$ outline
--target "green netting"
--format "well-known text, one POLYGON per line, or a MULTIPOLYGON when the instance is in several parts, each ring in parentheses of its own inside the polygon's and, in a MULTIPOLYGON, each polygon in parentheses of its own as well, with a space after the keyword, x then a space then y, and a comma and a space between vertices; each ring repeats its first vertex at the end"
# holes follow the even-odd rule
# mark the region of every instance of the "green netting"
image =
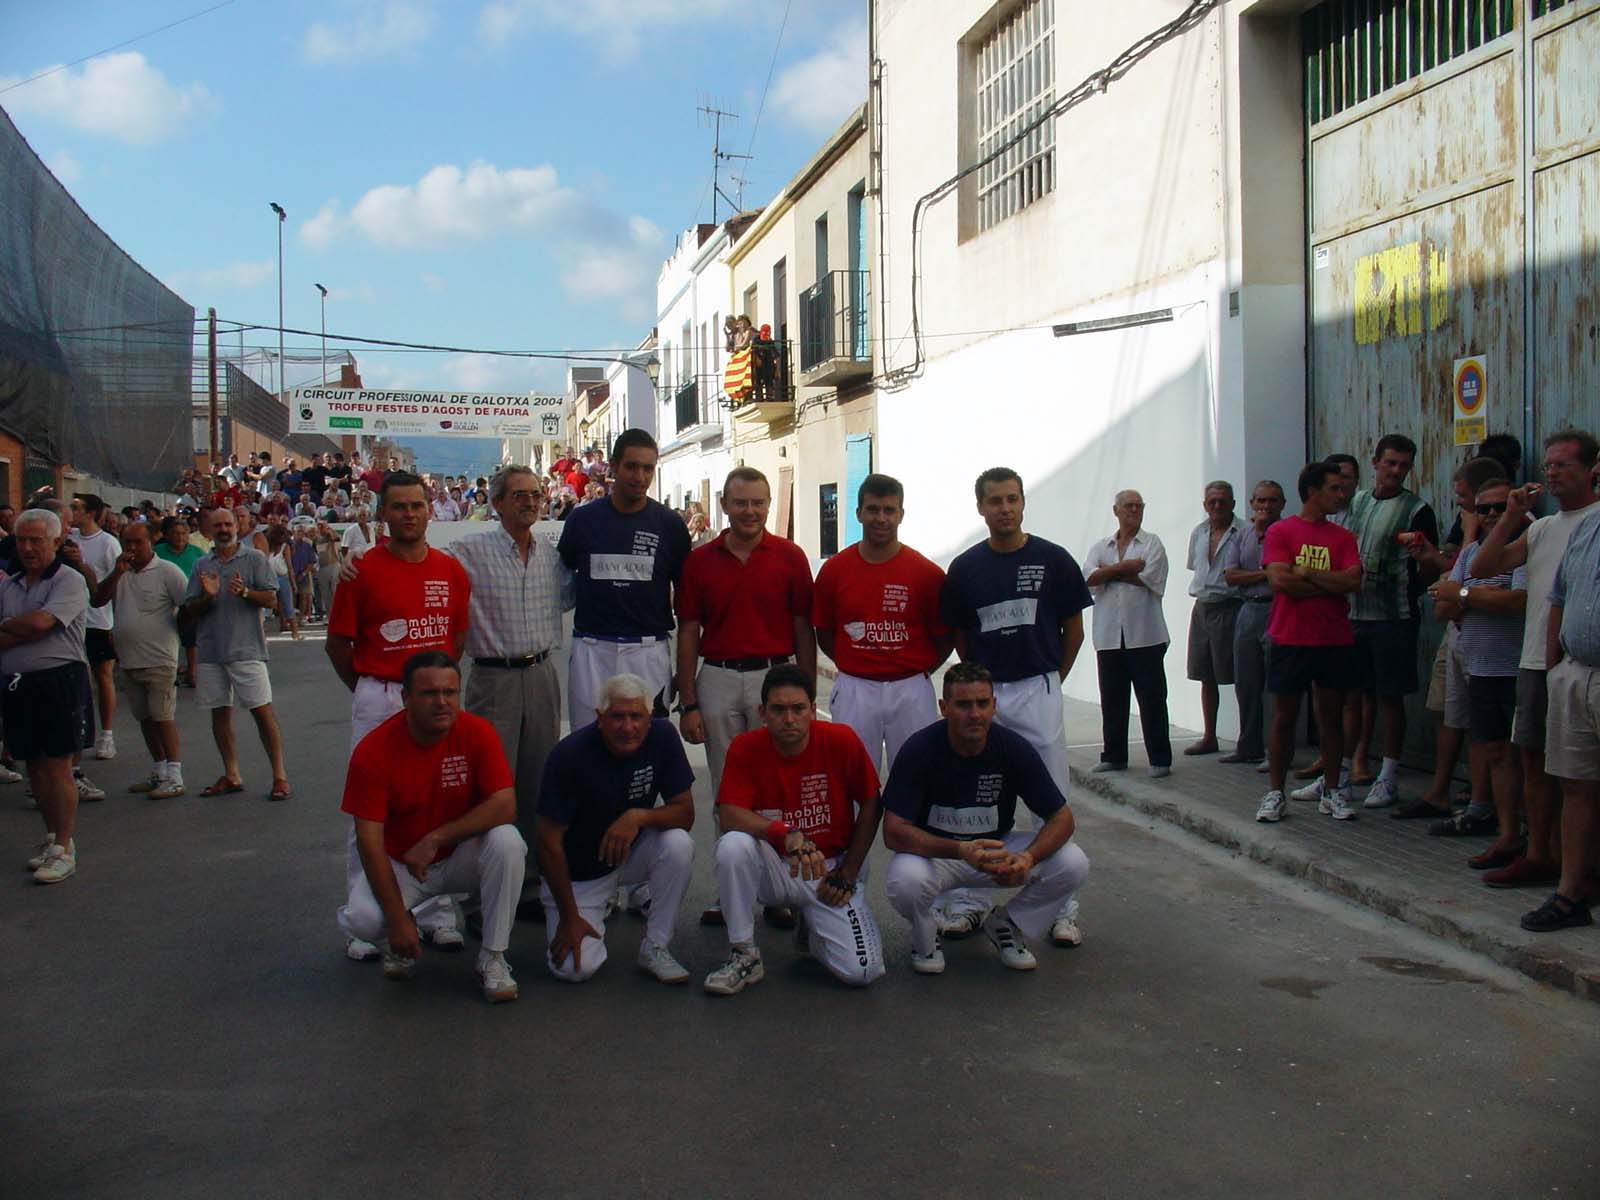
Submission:
POLYGON ((194 310, 118 247, 76 204, 0 109, 0 427, 26 443, 29 455, 67 464, 102 480, 135 488, 164 489, 191 463, 190 382, 194 310))

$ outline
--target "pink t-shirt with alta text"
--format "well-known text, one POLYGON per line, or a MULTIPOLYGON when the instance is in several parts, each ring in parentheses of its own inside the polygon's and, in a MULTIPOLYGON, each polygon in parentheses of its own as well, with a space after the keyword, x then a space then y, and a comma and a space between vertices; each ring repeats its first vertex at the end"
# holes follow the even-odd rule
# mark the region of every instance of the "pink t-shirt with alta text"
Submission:
MULTIPOLYGON (((1271 525, 1264 538, 1262 552, 1263 569, 1274 562, 1306 566, 1314 570, 1343 571, 1361 563, 1356 538, 1348 531, 1327 521, 1311 522, 1299 516, 1289 516, 1271 525)), ((1327 593, 1303 597, 1274 593, 1268 623, 1268 634, 1274 644, 1288 646, 1346 646, 1354 644, 1347 597, 1327 593)))

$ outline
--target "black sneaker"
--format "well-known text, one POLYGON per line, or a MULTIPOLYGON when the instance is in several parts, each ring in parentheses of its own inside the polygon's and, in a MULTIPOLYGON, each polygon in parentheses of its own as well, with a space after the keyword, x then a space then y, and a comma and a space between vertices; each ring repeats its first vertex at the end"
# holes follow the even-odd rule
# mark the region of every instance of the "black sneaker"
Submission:
POLYGON ((1499 831, 1497 816, 1492 812, 1485 815, 1476 817, 1469 815, 1469 810, 1462 810, 1450 818, 1435 821, 1428 826, 1428 834, 1435 836, 1453 837, 1466 836, 1487 836, 1495 834, 1499 831))
POLYGON ((1593 925, 1589 902, 1570 900, 1556 891, 1540 907, 1524 915, 1520 922, 1522 929, 1533 932, 1551 932, 1569 928, 1593 925))

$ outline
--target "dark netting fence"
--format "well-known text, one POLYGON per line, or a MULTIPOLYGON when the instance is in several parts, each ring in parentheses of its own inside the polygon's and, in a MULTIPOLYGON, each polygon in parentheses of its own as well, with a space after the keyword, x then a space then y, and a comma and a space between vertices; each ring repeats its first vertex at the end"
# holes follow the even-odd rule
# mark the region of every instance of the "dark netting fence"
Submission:
POLYGON ((30 462, 69 463, 81 472, 128 487, 163 490, 192 462, 190 416, 193 308, 154 278, 99 229, 50 173, 0 109, 0 426, 26 445, 30 462))

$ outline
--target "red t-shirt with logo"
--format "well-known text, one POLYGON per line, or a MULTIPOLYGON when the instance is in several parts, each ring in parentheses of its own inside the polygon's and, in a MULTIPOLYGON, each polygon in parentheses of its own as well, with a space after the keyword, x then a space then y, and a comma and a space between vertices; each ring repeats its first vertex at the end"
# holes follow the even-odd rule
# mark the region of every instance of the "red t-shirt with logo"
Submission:
POLYGON ((726 531, 711 542, 694 549, 687 558, 674 598, 678 620, 701 623, 701 655, 708 661, 787 656, 796 652, 794 618, 811 621, 813 581, 806 553, 794 542, 765 532, 744 562, 725 547, 726 531))
POLYGON ((781 819, 792 828, 802 831, 827 858, 845 852, 855 831, 855 807, 879 795, 877 774, 858 736, 847 726, 815 719, 811 725, 807 749, 792 758, 781 755, 766 728, 743 733, 730 743, 716 803, 748 809, 770 819, 781 819))
POLYGON ((833 660, 841 672, 869 680, 892 680, 930 671, 937 663, 936 641, 950 634, 939 618, 939 599, 945 576, 943 570, 909 547, 902 547, 888 562, 874 564, 863 559, 856 544, 826 560, 818 574, 813 592, 812 623, 818 630, 833 633, 833 660))
MULTIPOLYGON (((412 736, 403 710, 380 724, 359 743, 349 763, 341 810, 355 818, 383 822, 385 851, 398 860, 425 835, 463 815, 492 794, 515 784, 497 733, 487 720, 462 711, 445 737, 431 746, 420 746, 412 736)), ((445 859, 454 847, 443 848, 433 861, 445 859)))
POLYGON ((464 639, 468 618, 470 581, 457 559, 430 547, 425 559, 415 563, 402 560, 380 545, 357 559, 357 577, 335 589, 328 627, 329 634, 354 640, 353 666, 358 674, 399 682, 405 661, 416 652, 437 649, 454 655, 458 639, 464 639))
MULTIPOLYGON (((1310 522, 1299 516, 1288 516, 1272 524, 1263 540, 1261 561, 1263 568, 1272 563, 1304 564, 1315 570, 1342 571, 1361 564, 1357 541, 1350 532, 1328 521, 1310 522)), ((1348 646, 1354 643, 1347 596, 1328 594, 1303 597, 1274 592, 1269 616, 1268 635, 1275 644, 1290 646, 1348 646)))

